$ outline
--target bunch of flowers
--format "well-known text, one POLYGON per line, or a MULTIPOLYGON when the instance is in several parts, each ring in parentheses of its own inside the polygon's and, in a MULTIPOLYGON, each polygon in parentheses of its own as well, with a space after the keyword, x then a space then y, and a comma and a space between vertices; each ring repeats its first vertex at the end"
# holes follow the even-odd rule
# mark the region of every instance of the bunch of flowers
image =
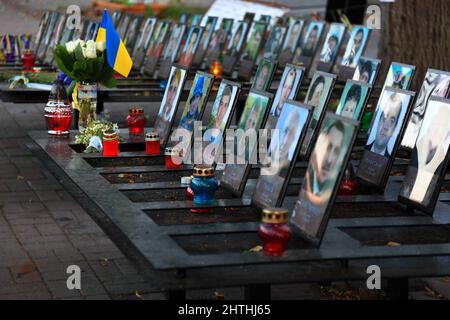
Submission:
POLYGON ((77 40, 68 42, 64 45, 60 44, 56 45, 54 52, 55 61, 60 69, 71 78, 78 82, 93 83, 100 83, 107 87, 114 87, 116 83, 114 76, 114 71, 108 64, 106 56, 105 43, 103 42, 96 42, 92 40, 86 41, 78 39, 77 40))
POLYGON ((104 120, 92 120, 88 125, 83 133, 76 136, 75 141, 76 144, 82 144, 86 146, 85 152, 101 152, 101 142, 103 138, 103 132, 109 130, 118 130, 118 125, 114 123, 104 120))

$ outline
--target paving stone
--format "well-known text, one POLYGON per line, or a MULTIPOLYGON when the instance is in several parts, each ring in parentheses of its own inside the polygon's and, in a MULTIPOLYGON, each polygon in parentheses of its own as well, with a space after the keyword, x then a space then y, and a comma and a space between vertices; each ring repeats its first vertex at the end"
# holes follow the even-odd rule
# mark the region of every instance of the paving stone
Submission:
POLYGON ((83 258, 82 254, 80 253, 78 249, 74 248, 70 248, 58 249, 58 248, 53 250, 60 261, 63 262, 78 260, 82 260, 83 258))
POLYGON ((49 236, 64 235, 65 237, 64 233, 60 227, 55 223, 50 223, 52 224, 37 224, 34 226, 42 236, 49 236))
POLYGON ((437 293, 442 296, 443 299, 450 299, 450 277, 446 277, 442 278, 434 278, 424 279, 424 281, 428 287, 437 293))
POLYGON ((11 273, 9 268, 0 268, 0 286, 10 285, 14 283, 11 273))
POLYGON ((24 208, 22 207, 20 203, 7 203, 1 206, 2 210, 5 213, 13 213, 24 212, 24 208))
POLYGON ((10 268, 11 275, 13 276, 15 283, 19 283, 42 282, 42 279, 34 263, 27 263, 29 264, 18 265, 10 268))
POLYGON ((47 281, 47 285, 50 292, 53 298, 58 299, 76 297, 80 297, 80 291, 75 289, 76 290, 70 290, 67 288, 67 284, 66 280, 57 280, 55 281, 47 281))
POLYGON ((34 292, 38 292, 47 291, 46 287, 45 286, 42 282, 36 282, 32 283, 21 283, 10 285, 4 286, 0 286, 0 295, 18 294, 22 295, 23 294, 30 294, 34 292))
POLYGON ((33 291, 35 292, 23 292, 11 294, 4 295, 0 295, 0 300, 49 300, 52 298, 48 290, 44 288, 44 289, 33 291))

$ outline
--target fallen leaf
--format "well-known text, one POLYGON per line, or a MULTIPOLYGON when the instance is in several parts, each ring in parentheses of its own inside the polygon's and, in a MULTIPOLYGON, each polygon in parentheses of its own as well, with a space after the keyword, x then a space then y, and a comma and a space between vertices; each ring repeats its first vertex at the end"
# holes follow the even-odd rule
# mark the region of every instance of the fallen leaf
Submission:
POLYGON ((135 296, 141 300, 144 300, 141 294, 137 291, 135 291, 135 296))
POLYGON ((264 248, 260 245, 258 245, 254 247, 249 250, 251 252, 261 252, 263 249, 264 248))
POLYGON ((444 277, 440 279, 441 282, 450 283, 450 277, 444 277))
POLYGON ((389 247, 394 247, 401 246, 401 244, 396 242, 390 241, 385 245, 389 247))
POLYGON ((214 291, 214 299, 219 300, 223 300, 225 299, 225 295, 223 293, 216 291, 214 291))
POLYGON ((122 173, 117 176, 120 178, 124 178, 125 176, 126 175, 122 173))
POLYGON ((23 176, 19 175, 15 178, 18 180, 23 180, 26 178, 23 176))

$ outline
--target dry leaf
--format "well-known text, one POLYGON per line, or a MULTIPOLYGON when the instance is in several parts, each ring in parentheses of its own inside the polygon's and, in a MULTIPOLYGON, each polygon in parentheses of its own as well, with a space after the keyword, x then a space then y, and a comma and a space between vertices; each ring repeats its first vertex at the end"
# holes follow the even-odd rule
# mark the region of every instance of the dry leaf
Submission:
POLYGON ((219 300, 224 300, 225 298, 224 294, 217 291, 214 291, 214 299, 219 300))
POLYGON ((137 291, 135 291, 135 296, 141 300, 144 300, 141 294, 137 291))
POLYGON ((401 246, 401 244, 397 242, 390 241, 385 245, 389 247, 394 247, 401 246))
POLYGON ((18 180, 23 180, 26 178, 23 176, 19 175, 15 178, 18 180))
POLYGON ((124 178, 125 176, 126 175, 122 173, 117 176, 120 178, 124 178))
POLYGON ((254 247, 249 250, 251 252, 261 252, 263 249, 264 248, 260 245, 258 245, 254 247))
POLYGON ((440 279, 441 282, 450 283, 450 277, 444 277, 440 279))

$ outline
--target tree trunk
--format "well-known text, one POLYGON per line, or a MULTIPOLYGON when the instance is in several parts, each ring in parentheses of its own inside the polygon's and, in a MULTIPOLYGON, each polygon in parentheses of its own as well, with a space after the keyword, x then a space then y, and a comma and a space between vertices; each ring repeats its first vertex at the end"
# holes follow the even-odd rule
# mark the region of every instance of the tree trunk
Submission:
POLYGON ((381 17, 382 25, 381 35, 382 33, 380 57, 383 61, 382 75, 386 74, 389 64, 394 61, 414 65, 417 67, 412 87, 413 90, 419 90, 427 69, 431 68, 450 71, 450 34, 449 30, 450 24, 450 0, 395 0, 395 3, 387 3, 383 4, 381 17))

